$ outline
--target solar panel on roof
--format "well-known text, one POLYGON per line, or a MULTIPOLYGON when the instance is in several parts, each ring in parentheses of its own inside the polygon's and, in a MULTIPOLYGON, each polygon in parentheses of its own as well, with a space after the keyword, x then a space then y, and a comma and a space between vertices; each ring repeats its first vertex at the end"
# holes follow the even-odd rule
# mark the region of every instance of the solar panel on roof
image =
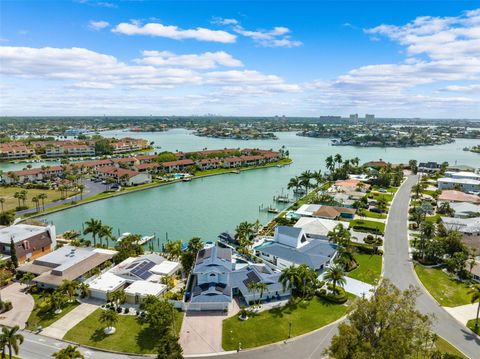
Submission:
POLYGON ((155 263, 151 261, 143 261, 143 262, 137 265, 131 272, 133 274, 144 280, 148 279, 151 275, 152 274, 148 271, 155 266, 155 263))
POLYGON ((244 281, 243 279, 243 283, 247 286, 251 283, 256 283, 260 282, 260 279, 255 272, 252 271, 247 273, 247 277, 244 281))

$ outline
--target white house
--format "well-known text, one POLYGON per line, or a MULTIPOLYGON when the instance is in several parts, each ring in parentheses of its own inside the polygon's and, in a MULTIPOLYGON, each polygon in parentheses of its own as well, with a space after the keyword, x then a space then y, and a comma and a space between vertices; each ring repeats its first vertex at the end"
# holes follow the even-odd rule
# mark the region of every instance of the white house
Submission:
POLYGON ((480 192, 480 180, 463 178, 444 177, 437 180, 439 190, 452 189, 456 189, 457 187, 461 189, 461 191, 469 193, 470 192, 480 192))
POLYGON ((292 265, 297 265, 304 264, 317 271, 321 271, 331 263, 337 252, 337 246, 325 240, 308 238, 305 232, 302 228, 298 228, 285 226, 276 226, 273 239, 267 240, 254 248, 255 252, 258 256, 271 263, 280 269, 286 268, 292 265))
POLYGON ((324 240, 328 239, 327 234, 339 225, 343 226, 347 230, 349 226, 348 222, 332 220, 328 219, 320 218, 305 217, 301 217, 294 226, 296 228, 301 228, 305 233, 308 238, 324 239, 324 240))

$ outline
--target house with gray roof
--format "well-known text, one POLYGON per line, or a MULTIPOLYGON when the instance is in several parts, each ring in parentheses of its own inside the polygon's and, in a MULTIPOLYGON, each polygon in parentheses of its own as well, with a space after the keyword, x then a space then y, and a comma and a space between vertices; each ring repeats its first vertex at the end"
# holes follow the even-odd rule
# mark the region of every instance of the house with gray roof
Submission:
POLYGON ((442 221, 445 227, 449 230, 459 231, 461 233, 465 235, 472 236, 480 236, 480 217, 470 218, 462 218, 442 217, 442 221))
POLYGON ((251 263, 241 257, 230 248, 223 248, 216 245, 211 247, 202 249, 197 256, 196 262, 189 281, 191 290, 186 297, 189 310, 204 311, 208 310, 223 311, 228 310, 235 296, 248 304, 256 301, 268 301, 288 298, 291 294, 289 289, 284 290, 279 280, 281 272, 263 264, 251 263), (250 283, 265 283, 268 289, 261 293, 250 290, 250 283))
POLYGON ((299 265, 304 264, 317 271, 321 271, 327 267, 335 257, 337 250, 337 246, 325 240, 308 238, 305 232, 302 228, 283 226, 276 226, 273 239, 265 241, 254 248, 255 252, 258 256, 271 263, 280 269, 283 269, 293 265, 299 265))
POLYGON ((454 213, 454 217, 461 218, 467 218, 476 216, 480 216, 480 204, 471 203, 465 202, 453 202, 451 203, 450 204, 450 208, 453 209, 454 213))

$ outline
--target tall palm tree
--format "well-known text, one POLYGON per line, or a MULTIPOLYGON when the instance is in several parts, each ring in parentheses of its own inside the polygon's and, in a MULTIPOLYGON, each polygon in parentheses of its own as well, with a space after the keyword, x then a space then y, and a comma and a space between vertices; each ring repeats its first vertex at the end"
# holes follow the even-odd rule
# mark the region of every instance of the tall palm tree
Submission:
POLYGON ((333 230, 328 232, 327 236, 330 241, 336 244, 338 244, 345 247, 348 247, 350 242, 351 234, 348 229, 346 229, 343 225, 339 223, 333 230))
POLYGON ((2 348, 2 358, 5 358, 5 346, 8 350, 9 358, 12 358, 14 352, 17 356, 19 352, 19 346, 23 343, 24 339, 22 335, 18 333, 19 329, 18 325, 11 328, 6 327, 2 327, 2 331, 0 335, 0 341, 2 348))
POLYGON ((322 170, 317 170, 319 171, 314 171, 312 176, 313 178, 316 182, 316 185, 318 188, 323 181, 323 177, 321 171, 322 170))
POLYGON ((235 238, 240 242, 246 245, 250 245, 255 234, 254 228, 253 224, 246 221, 242 222, 236 227, 235 232, 235 238))
POLYGON ((59 290, 67 296, 69 301, 71 301, 75 295, 79 287, 79 282, 66 279, 65 278, 59 288, 59 290))
POLYGON ((327 168, 330 172, 331 174, 335 169, 335 162, 333 156, 329 155, 325 160, 326 166, 327 168))
POLYGON ((470 289, 468 293, 471 294, 471 304, 478 303, 476 315, 475 324, 475 330, 477 333, 479 325, 480 304, 480 285, 478 284, 477 284, 470 289))
POLYGON ((47 199, 48 195, 45 193, 41 193, 36 197, 41 200, 42 204, 42 208, 44 212, 45 209, 45 199, 47 199))
POLYGON ((334 157, 334 162, 337 163, 339 164, 337 165, 341 165, 342 163, 342 157, 341 155, 337 153, 334 157))
POLYGON ((84 357, 81 353, 77 348, 77 346, 70 345, 52 354, 53 359, 84 359, 84 357))
POLYGON ((85 221, 86 227, 83 232, 84 235, 89 234, 91 234, 94 242, 94 248, 96 245, 96 238, 102 226, 102 222, 93 218, 89 219, 86 223, 85 221))
POLYGON ((18 207, 21 207, 21 196, 20 192, 15 192, 14 194, 14 198, 17 199, 18 203, 18 207))
POLYGON ((295 267, 295 266, 292 265, 282 270, 282 272, 279 278, 280 283, 282 283, 283 290, 290 289, 292 290, 292 292, 298 288, 299 278, 298 272, 295 267))
POLYGON ((0 197, 0 202, 2 213, 3 215, 4 211, 4 204, 6 200, 4 199, 6 198, 0 197))
POLYGON ((298 189, 300 186, 300 181, 298 177, 294 177, 290 179, 287 185, 287 189, 292 189, 292 188, 296 191, 298 191, 298 189))
POLYGON ((126 300, 126 294, 124 290, 123 289, 119 289, 112 293, 111 292, 110 298, 115 304, 116 308, 117 307, 121 304, 123 304, 126 300))
POLYGON ((335 292, 337 284, 338 285, 343 287, 346 283, 344 270, 342 266, 338 264, 333 264, 328 267, 325 271, 323 278, 326 282, 331 283, 332 283, 333 287, 333 291, 335 292))
POLYGON ((39 203, 40 201, 37 196, 33 196, 35 197, 32 197, 31 201, 35 204, 35 208, 38 213, 39 209, 39 203))
POLYGON ((83 198, 83 194, 85 189, 85 185, 81 184, 78 184, 77 187, 80 193, 80 200, 84 199, 83 198))
POLYGON ((112 227, 111 227, 107 225, 101 225, 101 226, 97 234, 100 241, 100 243, 101 245, 103 241, 103 237, 107 239, 107 247, 109 243, 109 239, 114 239, 114 237, 112 231, 112 227))

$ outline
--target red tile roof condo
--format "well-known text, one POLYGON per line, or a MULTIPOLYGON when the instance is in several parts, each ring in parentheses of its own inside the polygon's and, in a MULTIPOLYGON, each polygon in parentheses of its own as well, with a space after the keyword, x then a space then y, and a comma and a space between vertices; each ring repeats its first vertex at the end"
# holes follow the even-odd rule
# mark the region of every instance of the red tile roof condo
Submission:
POLYGON ((138 175, 140 173, 139 172, 131 170, 121 168, 113 167, 103 167, 96 169, 97 173, 103 173, 103 174, 112 176, 117 178, 128 177, 126 178, 131 178, 138 175))
POLYGON ((183 166, 194 165, 195 163, 193 160, 189 159, 185 159, 183 160, 171 161, 162 163, 162 166, 166 168, 170 167, 183 166))

